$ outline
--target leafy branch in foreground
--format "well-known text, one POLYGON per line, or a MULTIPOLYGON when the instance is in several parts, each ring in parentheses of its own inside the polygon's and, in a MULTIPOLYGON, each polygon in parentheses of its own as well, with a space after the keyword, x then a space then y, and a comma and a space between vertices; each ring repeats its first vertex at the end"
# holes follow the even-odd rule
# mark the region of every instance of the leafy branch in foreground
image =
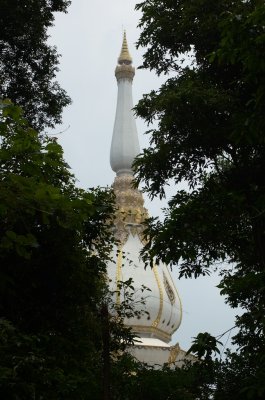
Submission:
POLYGON ((86 191, 75 186, 75 180, 62 156, 62 150, 55 139, 46 137, 39 138, 37 132, 30 127, 24 118, 20 108, 7 101, 1 102, 0 127, 1 144, 0 151, 0 312, 0 389, 1 397, 7 399, 87 399, 100 397, 100 384, 102 364, 98 354, 102 344, 99 333, 101 328, 98 318, 98 304, 102 297, 105 286, 104 277, 112 241, 107 223, 113 211, 113 198, 109 191, 97 189, 86 191))
POLYGON ((151 220, 146 232, 151 239, 146 248, 148 259, 155 257, 169 264, 178 264, 180 275, 187 277, 203 275, 218 267, 222 278, 219 287, 231 307, 242 307, 244 312, 235 318, 239 331, 232 339, 240 353, 229 353, 226 366, 222 365, 217 372, 219 381, 214 395, 216 399, 233 398, 263 399, 265 391, 264 383, 265 367, 263 355, 265 351, 264 321, 265 253, 265 142, 264 138, 265 80, 264 48, 265 44, 264 20, 265 16, 264 1, 223 0, 216 2, 209 0, 162 0, 141 1, 136 7, 142 14, 139 25, 142 30, 137 45, 145 47, 143 67, 154 70, 158 74, 171 72, 171 77, 157 90, 145 95, 136 107, 137 114, 149 123, 150 146, 135 161, 136 180, 144 182, 146 191, 151 197, 165 195, 165 185, 173 181, 176 189, 165 213, 165 221, 151 220), (186 185, 186 190, 177 190, 184 181, 186 185), (192 55, 192 63, 181 61, 192 55), (221 265, 222 260, 230 263, 230 268, 221 265), (225 376, 230 383, 225 387, 225 376), (157 128, 151 124, 157 121, 157 128))

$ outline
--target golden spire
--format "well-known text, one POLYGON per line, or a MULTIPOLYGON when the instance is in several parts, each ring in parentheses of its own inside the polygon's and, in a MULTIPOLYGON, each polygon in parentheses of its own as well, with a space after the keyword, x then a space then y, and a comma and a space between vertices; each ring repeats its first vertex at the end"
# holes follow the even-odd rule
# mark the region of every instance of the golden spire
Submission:
POLYGON ((132 57, 131 57, 129 52, 128 47, 126 36, 126 31, 124 30, 123 36, 123 40, 122 47, 120 55, 118 59, 118 64, 131 64, 132 62, 132 57))

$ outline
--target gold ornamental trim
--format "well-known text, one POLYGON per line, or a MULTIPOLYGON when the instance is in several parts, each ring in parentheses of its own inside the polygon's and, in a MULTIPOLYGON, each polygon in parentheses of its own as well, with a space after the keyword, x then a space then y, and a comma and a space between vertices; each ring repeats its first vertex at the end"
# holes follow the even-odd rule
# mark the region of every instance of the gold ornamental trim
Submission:
POLYGON ((175 295, 173 290, 164 272, 163 273, 163 281, 166 292, 172 306, 174 305, 176 298, 175 300, 175 295))
POLYGON ((183 310, 181 298, 180 299, 179 293, 173 279, 172 278, 168 270, 168 268, 169 267, 165 266, 167 270, 169 276, 172 284, 174 288, 177 295, 178 301, 179 299, 180 313, 180 317, 179 322, 176 326, 176 327, 173 332, 173 333, 178 329, 181 324, 183 316, 183 310))
POLYGON ((153 326, 149 326, 135 325, 126 324, 126 326, 131 327, 133 332, 137 334, 137 333, 141 333, 150 334, 150 337, 154 336, 166 342, 167 344, 171 339, 171 335, 162 330, 158 328, 153 326))
POLYGON ((133 187, 133 176, 128 174, 117 176, 114 181, 113 188, 116 200, 116 209, 114 221, 114 236, 121 246, 125 244, 128 238, 130 231, 135 237, 136 233, 142 241, 144 227, 143 223, 148 217, 148 213, 144 206, 144 200, 142 194, 138 189, 133 187))
POLYGON ((171 364, 176 362, 178 356, 181 352, 181 350, 179 344, 177 343, 176 345, 172 346, 170 350, 170 354, 168 359, 168 363, 171 364))
POLYGON ((132 62, 132 58, 129 52, 127 40, 126 35, 126 31, 124 31, 123 35, 123 39, 121 51, 120 55, 118 59, 118 63, 120 64, 125 63, 130 63, 132 62))
POLYGON ((135 68, 130 65, 126 65, 124 64, 122 65, 118 65, 115 70, 115 75, 117 80, 119 80, 123 78, 132 81, 134 77, 135 73, 135 68))
POLYGON ((159 290, 160 300, 158 313, 156 318, 152 324, 153 327, 156 329, 161 319, 163 307, 163 291, 161 283, 159 277, 158 269, 156 265, 153 265, 153 270, 158 287, 159 290))

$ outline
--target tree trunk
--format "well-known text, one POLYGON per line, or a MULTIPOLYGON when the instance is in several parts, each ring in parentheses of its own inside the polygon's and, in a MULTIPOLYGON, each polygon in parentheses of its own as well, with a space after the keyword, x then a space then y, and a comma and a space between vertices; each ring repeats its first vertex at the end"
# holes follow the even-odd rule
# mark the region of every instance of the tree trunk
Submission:
POLYGON ((106 303, 105 302, 102 306, 101 312, 102 322, 102 330, 103 348, 102 352, 103 366, 103 400, 111 400, 110 389, 110 339, 109 318, 108 307, 106 303))

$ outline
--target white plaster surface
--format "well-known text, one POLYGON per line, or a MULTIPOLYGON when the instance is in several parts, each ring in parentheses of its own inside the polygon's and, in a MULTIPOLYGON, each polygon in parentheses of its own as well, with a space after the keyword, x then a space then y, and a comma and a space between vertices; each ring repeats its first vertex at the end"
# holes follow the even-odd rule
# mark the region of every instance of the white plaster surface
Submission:
POLYGON ((136 345, 130 348, 130 353, 138 360, 145 363, 158 369, 164 364, 168 364, 172 368, 177 367, 181 367, 184 363, 185 359, 186 360, 194 361, 196 359, 191 355, 187 355, 186 352, 179 348, 175 358, 174 362, 169 363, 172 350, 174 351, 174 346, 170 347, 170 346, 166 347, 165 345, 158 346, 154 345, 136 345))
MULTIPOLYGON (((133 296, 135 310, 148 312, 148 314, 144 313, 140 316, 125 319, 125 324, 133 327, 133 329, 144 341, 147 336, 159 339, 155 332, 150 333, 150 329, 157 320, 156 327, 161 331, 170 336, 176 331, 180 324, 182 315, 181 302, 166 265, 162 264, 156 266, 157 276, 155 270, 150 267, 145 268, 144 262, 140 257, 140 251, 144 247, 138 235, 130 232, 127 240, 122 249, 123 252, 122 265, 117 262, 117 248, 113 248, 112 257, 115 262, 110 262, 108 266, 108 274, 110 281, 110 286, 111 290, 117 290, 117 279, 124 282, 131 278, 133 279, 133 283, 134 291, 131 292, 133 296), (174 302, 170 302, 164 283, 166 278, 174 295, 174 302), (142 285, 146 286, 150 290, 141 291, 142 285), (143 296, 145 304, 140 304, 143 296), (136 327, 140 327, 139 333, 136 327)), ((123 301, 124 297, 123 291, 120 295, 120 300, 123 301)), ((163 342, 165 346, 167 342, 163 342)))
POLYGON ((132 81, 126 78, 118 79, 118 91, 116 113, 111 146, 110 159, 111 169, 118 174, 127 173, 132 173, 131 166, 134 159, 140 152, 139 142, 138 137, 135 119, 133 114, 132 81))
POLYGON ((144 337, 140 338, 135 341, 135 345, 140 346, 144 346, 161 347, 168 348, 171 346, 167 343, 166 343, 159 339, 155 338, 147 338, 144 337))

